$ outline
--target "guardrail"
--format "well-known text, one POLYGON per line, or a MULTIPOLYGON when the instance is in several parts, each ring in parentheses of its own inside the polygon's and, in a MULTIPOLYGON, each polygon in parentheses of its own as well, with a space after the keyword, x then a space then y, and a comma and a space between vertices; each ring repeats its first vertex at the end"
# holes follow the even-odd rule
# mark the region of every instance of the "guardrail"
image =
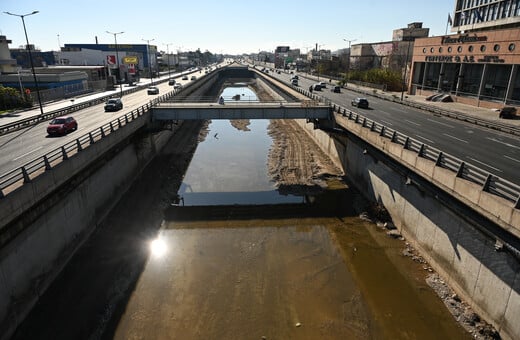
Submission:
MULTIPOLYGON (((333 111, 373 131, 378 132, 380 136, 390 139, 391 143, 401 144, 403 148, 417 153, 419 157, 434 161, 437 166, 447 169, 457 174, 457 177, 464 179, 481 186, 481 190, 505 199, 513 203, 515 209, 520 209, 520 185, 513 183, 471 164, 465 162, 458 158, 410 137, 395 130, 336 104, 332 103, 333 111)), ((308 97, 319 100, 319 96, 301 88, 290 85, 297 91, 308 97)))
POLYGON ((416 152, 418 156, 435 162, 435 165, 449 170, 457 174, 457 177, 464 179, 481 186, 481 190, 503 198, 513 203, 516 210, 520 208, 520 186, 488 172, 476 166, 465 162, 460 159, 431 146, 410 137, 359 114, 337 105, 333 105, 334 111, 362 126, 378 133, 382 137, 387 138, 393 143, 401 145, 404 149, 416 152))
POLYGON ((5 197, 6 193, 5 191, 10 187, 27 183, 43 172, 50 170, 58 164, 93 144, 104 138, 111 133, 121 128, 140 117, 149 110, 153 106, 174 96, 180 91, 173 90, 159 97, 155 98, 146 104, 95 129, 47 153, 32 160, 20 167, 12 170, 0 176, 0 198, 5 197))

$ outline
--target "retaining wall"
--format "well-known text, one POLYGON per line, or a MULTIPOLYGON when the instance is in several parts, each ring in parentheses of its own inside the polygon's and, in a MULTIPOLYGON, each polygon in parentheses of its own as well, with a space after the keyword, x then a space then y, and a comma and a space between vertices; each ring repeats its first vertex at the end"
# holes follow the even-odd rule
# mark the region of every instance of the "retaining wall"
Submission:
MULTIPOLYGON (((376 133, 365 129, 363 139, 352 134, 332 137, 327 133, 313 128, 313 124, 307 124, 305 120, 297 120, 300 125, 347 175, 354 186, 371 200, 383 204, 391 215, 394 223, 410 243, 417 248, 430 264, 459 295, 473 307, 475 311, 494 326, 504 339, 520 339, 520 324, 517 319, 520 314, 520 264, 517 254, 507 251, 495 251, 495 240, 482 227, 482 223, 489 223, 485 217, 479 216, 471 209, 436 187, 384 153, 376 148, 391 148, 387 141, 379 139, 376 133), (369 140, 371 145, 364 141, 369 140)), ((447 181, 457 181, 450 177, 447 181)), ((441 179, 443 174, 436 175, 441 179)))
POLYGON ((109 212, 135 179, 175 132, 165 131, 152 135, 138 130, 146 125, 149 117, 142 117, 132 128, 118 129, 99 142, 89 147, 23 186, 9 196, 13 211, 26 211, 19 217, 14 219, 11 227, 19 233, 0 250, 0 339, 7 339, 34 305, 40 295, 54 279, 74 253, 109 212))

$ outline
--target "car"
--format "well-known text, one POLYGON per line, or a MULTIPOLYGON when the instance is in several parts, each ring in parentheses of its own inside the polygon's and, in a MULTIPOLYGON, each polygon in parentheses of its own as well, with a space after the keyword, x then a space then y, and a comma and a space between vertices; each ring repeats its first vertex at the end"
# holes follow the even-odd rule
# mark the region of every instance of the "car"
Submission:
POLYGON ((183 88, 183 85, 179 83, 177 83, 174 85, 174 89, 177 90, 179 90, 183 88))
POLYGON ((365 98, 358 98, 360 97, 356 98, 351 101, 351 105, 360 108, 367 108, 369 107, 369 103, 367 99, 365 98))
POLYGON ((294 75, 291 79, 295 79, 299 80, 299 76, 298 75, 294 75))
POLYGON ((323 82, 318 83, 320 84, 321 88, 326 88, 326 84, 327 83, 323 82))
POLYGON ((317 83, 312 85, 311 86, 310 90, 311 89, 315 91, 321 91, 322 87, 321 84, 317 83))
POLYGON ((63 116, 52 119, 47 127, 47 131, 48 135, 64 135, 69 132, 77 130, 78 124, 76 120, 71 116, 63 116))
POLYGON ((168 84, 169 85, 173 86, 174 85, 176 84, 176 80, 174 79, 169 79, 168 84))
POLYGON ((149 95, 154 95, 159 94, 159 89, 157 87, 153 86, 152 86, 147 89, 148 96, 149 95))
POLYGON ((515 118, 517 114, 517 111, 515 107, 504 107, 500 109, 499 114, 499 118, 515 118))
POLYGON ((182 78, 182 80, 188 80, 188 76, 186 75, 185 74, 182 78))
POLYGON ((341 87, 339 86, 335 86, 331 87, 331 92, 338 93, 342 92, 341 91, 341 87))
POLYGON ((192 81, 197 79, 197 77, 195 76, 191 76, 191 79, 192 81))
POLYGON ((112 111, 117 111, 123 109, 123 104, 121 99, 119 98, 109 98, 104 107, 105 112, 112 111))
POLYGON ((298 79, 292 79, 291 82, 292 85, 297 86, 298 86, 298 79))

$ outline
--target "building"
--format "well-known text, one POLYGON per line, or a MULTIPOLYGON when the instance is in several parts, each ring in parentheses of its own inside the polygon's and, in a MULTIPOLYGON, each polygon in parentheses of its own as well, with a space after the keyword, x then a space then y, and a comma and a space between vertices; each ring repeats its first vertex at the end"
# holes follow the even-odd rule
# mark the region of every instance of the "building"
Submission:
MULTIPOLYGON (((457 0, 453 17, 453 25, 451 31, 457 34, 417 39, 413 51, 411 76, 408 85, 408 93, 426 95, 442 92, 448 95, 455 101, 477 106, 496 108, 506 105, 520 105, 520 75, 518 71, 520 63, 520 1, 469 1, 457 0)), ((451 14, 448 20, 452 20, 451 14)))
POLYGON ((423 28, 420 22, 409 23, 405 28, 394 29, 392 37, 392 41, 373 43, 367 43, 355 44, 351 46, 349 59, 350 69, 357 70, 366 70, 374 68, 386 68, 401 72, 405 78, 411 64, 411 55, 415 39, 423 37, 428 37, 429 32, 429 28, 423 28))

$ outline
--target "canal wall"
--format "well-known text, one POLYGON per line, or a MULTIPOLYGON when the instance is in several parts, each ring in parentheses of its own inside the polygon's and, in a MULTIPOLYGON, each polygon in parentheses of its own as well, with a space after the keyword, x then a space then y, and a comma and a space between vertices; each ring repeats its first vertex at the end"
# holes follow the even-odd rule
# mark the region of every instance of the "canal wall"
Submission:
MULTIPOLYGON (((147 133, 146 126, 150 118, 148 112, 139 120, 131 124, 125 129, 118 129, 101 140, 34 179, 9 196, 9 203, 14 211, 24 211, 7 226, 18 233, 0 248, 0 339, 8 339, 42 294, 63 268, 75 252, 95 229, 115 205, 146 166, 177 130, 168 130, 153 134, 147 133)), ((181 121, 175 128, 182 126, 181 121)))
POLYGON ((489 230, 493 229, 493 222, 484 216, 479 215, 467 205, 457 200, 396 160, 381 151, 385 146, 377 144, 386 142, 376 137, 377 132, 367 132, 373 135, 369 143, 350 132, 335 134, 316 129, 304 120, 297 122, 331 159, 344 170, 351 183, 370 200, 381 204, 387 209, 400 232, 421 254, 441 277, 482 317, 496 328, 504 339, 520 339, 520 324, 517 319, 520 314, 520 265, 518 253, 513 249, 506 249, 489 230))

